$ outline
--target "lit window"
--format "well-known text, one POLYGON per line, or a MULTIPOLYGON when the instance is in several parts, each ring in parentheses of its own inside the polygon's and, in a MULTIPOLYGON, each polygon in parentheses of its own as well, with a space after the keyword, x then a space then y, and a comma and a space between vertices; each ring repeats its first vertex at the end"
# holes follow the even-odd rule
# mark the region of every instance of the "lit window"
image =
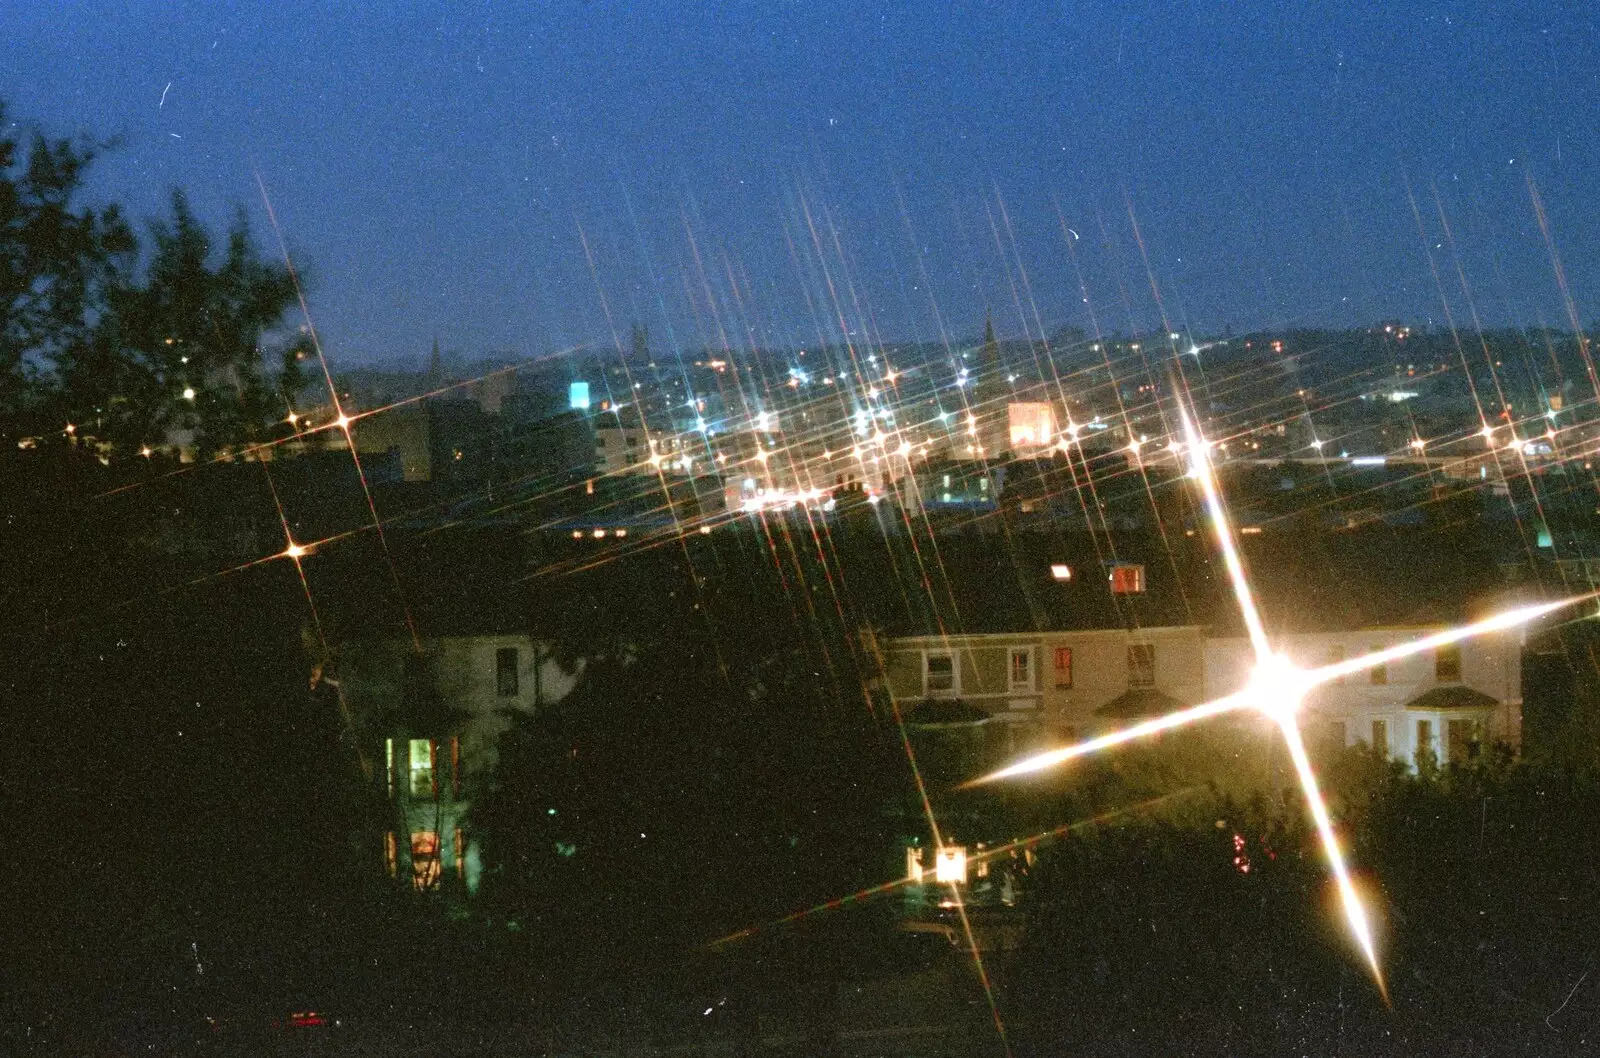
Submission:
POLYGON ((1373 749, 1386 758, 1389 752, 1388 722, 1384 719, 1374 719, 1371 725, 1371 745, 1373 749))
POLYGON ((1131 687, 1152 687, 1155 683, 1155 657, 1153 644, 1131 644, 1128 648, 1129 683, 1131 687))
POLYGON ((945 884, 964 884, 967 879, 967 855, 964 847, 943 847, 938 850, 935 867, 935 878, 937 882, 945 884))
POLYGON ((1031 690, 1033 686, 1032 653, 1031 648, 1013 648, 1010 652, 1010 690, 1031 690))
POLYGON ((466 842, 464 828, 456 827, 453 834, 453 849, 456 873, 458 880, 465 880, 466 858, 466 842))
POLYGON ((1072 571, 1070 565, 1058 563, 1050 566, 1051 575, 1054 580, 1063 582, 1072 580, 1072 571))
POLYGON ((437 888, 440 880, 440 860, 439 837, 435 831, 418 831, 411 834, 411 848, 412 878, 414 887, 419 890, 431 890, 437 888))
POLYGON ((1462 678, 1462 658, 1459 644, 1449 644, 1438 648, 1435 654, 1435 672, 1437 683, 1460 683, 1462 678))
POLYGON ((450 740, 452 798, 457 800, 461 799, 462 768, 460 740, 459 736, 452 736, 450 740))
POLYGON ((921 849, 916 847, 906 847, 907 880, 913 883, 920 883, 923 878, 924 871, 922 863, 921 849))
POLYGON ((397 842, 396 835, 392 830, 385 834, 384 846, 386 870, 390 878, 394 878, 397 874, 397 842))
POLYGON ((410 793, 412 797, 433 797, 437 791, 435 780, 435 747, 432 741, 424 739, 411 739, 409 743, 409 757, 410 793))
POLYGON ((386 791, 389 798, 393 800, 396 794, 396 773, 394 740, 390 738, 385 740, 384 760, 386 772, 386 791))
POLYGON ((518 650, 515 646, 496 650, 496 684, 498 697, 515 697, 518 693, 518 650))
POLYGON ((1134 564, 1112 566, 1109 577, 1111 590, 1114 594, 1137 594, 1146 591, 1144 565, 1134 564))
POLYGON ((1054 652, 1055 687, 1059 689, 1071 689, 1073 685, 1073 653, 1071 647, 1057 647, 1054 652))
POLYGON ((948 654, 931 654, 925 656, 925 671, 924 685, 926 693, 950 692, 956 689, 955 673, 953 657, 948 654))

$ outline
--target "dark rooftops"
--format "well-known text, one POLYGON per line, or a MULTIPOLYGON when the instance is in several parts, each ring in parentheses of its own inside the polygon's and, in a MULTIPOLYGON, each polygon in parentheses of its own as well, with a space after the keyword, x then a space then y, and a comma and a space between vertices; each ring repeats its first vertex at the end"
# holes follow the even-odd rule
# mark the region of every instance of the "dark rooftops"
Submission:
MULTIPOLYGON (((1202 625, 1217 635, 1243 634, 1225 569, 1208 539, 1175 534, 1065 534, 1033 531, 971 536, 885 535, 872 526, 814 528, 799 517, 678 538, 669 534, 631 534, 626 543, 518 533, 508 528, 457 529, 428 534, 390 533, 390 550, 422 636, 519 631, 562 620, 645 627, 664 606, 697 606, 711 616, 779 612, 801 622, 825 620, 893 635, 966 634, 1202 625), (1051 566, 1068 566, 1070 579, 1058 579, 1051 566), (1143 567, 1114 576, 1117 565, 1143 567)), ((1344 533, 1268 533, 1244 538, 1243 555, 1269 631, 1295 633, 1459 622, 1505 602, 1497 566, 1464 534, 1380 526, 1344 533)), ((387 613, 392 590, 382 553, 371 546, 310 563, 315 586, 340 577, 336 565, 367 588, 317 589, 333 605, 349 603, 346 626, 402 628, 398 613, 387 613)))

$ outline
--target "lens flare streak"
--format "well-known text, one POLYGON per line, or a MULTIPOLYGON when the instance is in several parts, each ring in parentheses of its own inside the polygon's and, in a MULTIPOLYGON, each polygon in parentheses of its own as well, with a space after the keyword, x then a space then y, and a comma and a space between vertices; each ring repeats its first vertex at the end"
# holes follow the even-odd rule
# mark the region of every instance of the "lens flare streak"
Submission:
POLYGON ((1594 591, 1556 601, 1515 607, 1481 620, 1320 668, 1301 670, 1273 650, 1258 610, 1212 468, 1208 443, 1185 408, 1180 415, 1191 461, 1189 475, 1197 483, 1255 654, 1255 668, 1244 690, 1072 745, 1036 754, 972 781, 972 785, 1034 773, 1135 740, 1236 711, 1252 709, 1272 718, 1282 735, 1339 894, 1346 925, 1366 960, 1380 993, 1387 996, 1369 916, 1354 885, 1296 718, 1306 694, 1316 687, 1362 671, 1469 638, 1522 626, 1559 610, 1600 596, 1594 591))
POLYGON ((1093 754, 1120 744, 1217 716, 1251 707, 1255 701, 1252 696, 1241 692, 1183 710, 1168 714, 1079 743, 1037 754, 976 780, 974 784, 1005 779, 1049 769, 1076 758, 1093 754))

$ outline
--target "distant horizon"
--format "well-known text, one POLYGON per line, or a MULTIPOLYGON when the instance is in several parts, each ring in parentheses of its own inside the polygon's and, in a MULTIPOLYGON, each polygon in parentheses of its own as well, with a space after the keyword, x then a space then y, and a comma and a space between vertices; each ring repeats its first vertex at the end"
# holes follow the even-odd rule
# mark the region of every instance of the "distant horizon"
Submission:
MULTIPOLYGON (((530 352, 499 349, 472 351, 440 342, 440 357, 443 364, 471 367, 502 361, 521 363, 581 355, 605 358, 632 358, 633 352, 625 343, 620 350, 609 339, 562 348, 530 352)), ((1384 323, 1397 322, 1411 326, 1418 336, 1439 338, 1449 335, 1449 325, 1435 321, 1419 324, 1391 314, 1365 324, 1346 326, 1324 326, 1306 325, 1227 332, 1197 331, 1184 333, 1184 337, 1208 341, 1233 341, 1259 336, 1301 333, 1368 334, 1384 323)), ((433 344, 431 338, 424 341, 421 354, 400 354, 391 359, 372 360, 349 357, 325 348, 333 371, 358 368, 401 373, 427 373, 433 344)), ((785 354, 799 350, 844 349, 847 343, 840 341, 826 345, 744 346, 687 345, 678 350, 664 350, 652 344, 650 353, 664 357, 731 351, 737 354, 785 354)), ((1555 338, 1573 338, 1578 333, 1565 326, 1533 327, 1506 324, 1482 327, 1485 336, 1537 331, 1555 338)), ((1106 332, 1098 337, 1086 333, 1080 342, 1169 340, 1159 326, 1133 332, 1106 332)), ((1040 336, 995 334, 1000 345, 1055 342, 1061 331, 1074 326, 1063 324, 1040 336)), ((870 348, 939 348, 942 341, 886 339, 871 344, 870 348)), ((982 328, 973 336, 951 335, 951 348, 972 349, 982 345, 982 328)), ((1458 325, 1455 330, 1464 338, 1478 333, 1477 329, 1458 325)), ((1600 319, 1581 328, 1586 336, 1600 330, 1600 319)))

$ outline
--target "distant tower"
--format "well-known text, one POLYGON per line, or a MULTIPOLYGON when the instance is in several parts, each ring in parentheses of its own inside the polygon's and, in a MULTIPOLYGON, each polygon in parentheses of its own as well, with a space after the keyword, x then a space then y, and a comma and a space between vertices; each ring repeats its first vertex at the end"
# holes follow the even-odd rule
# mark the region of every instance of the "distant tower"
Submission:
POLYGON ((993 329, 992 319, 986 309, 983 343, 980 350, 973 404, 973 410, 978 422, 978 439, 983 448, 984 459, 992 461, 1001 459, 1009 447, 1008 424, 1008 407, 1011 391, 1006 381, 1000 355, 1000 348, 993 329))
POLYGON ((437 336, 435 335, 432 346, 428 371, 428 382, 430 388, 437 388, 445 382, 440 348, 437 336))

